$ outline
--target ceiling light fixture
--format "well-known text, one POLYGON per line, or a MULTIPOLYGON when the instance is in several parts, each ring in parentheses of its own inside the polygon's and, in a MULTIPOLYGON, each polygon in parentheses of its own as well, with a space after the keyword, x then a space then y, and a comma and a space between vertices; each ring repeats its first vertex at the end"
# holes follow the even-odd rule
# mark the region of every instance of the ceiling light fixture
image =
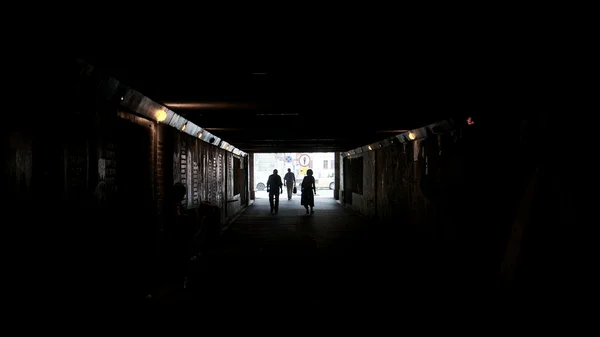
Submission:
POLYGON ((167 117, 167 112, 163 109, 159 109, 155 114, 156 119, 159 123, 160 122, 164 121, 167 117))

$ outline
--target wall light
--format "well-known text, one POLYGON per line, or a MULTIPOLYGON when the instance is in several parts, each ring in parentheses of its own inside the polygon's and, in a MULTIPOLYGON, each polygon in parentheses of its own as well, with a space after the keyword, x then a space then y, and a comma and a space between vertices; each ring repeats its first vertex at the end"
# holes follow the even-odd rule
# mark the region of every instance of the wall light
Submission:
MULTIPOLYGON (((221 142, 220 138, 207 131, 190 121, 187 121, 183 116, 179 115, 167 107, 161 105, 138 92, 125 86, 120 86, 117 91, 111 94, 111 100, 118 102, 120 100, 121 105, 135 112, 148 118, 180 130, 193 137, 200 138, 215 146, 219 146, 221 142)), ((228 147, 233 151, 239 151, 241 155, 246 156, 247 153, 240 151, 233 146, 228 147)))
POLYGON ((163 109, 159 109, 161 110, 156 111, 155 116, 157 121, 160 122, 164 121, 167 117, 167 112, 163 109))
POLYGON ((372 148, 369 144, 368 149, 371 150, 372 150, 372 148))
POLYGON ((114 93, 112 95, 111 99, 120 103, 123 104, 127 95, 129 94, 129 88, 115 80, 109 80, 106 84, 112 87, 113 84, 116 85, 114 93))
POLYGON ((424 127, 416 129, 415 129, 408 132, 407 135, 408 141, 419 140, 417 139, 427 138, 428 134, 428 127, 424 127))

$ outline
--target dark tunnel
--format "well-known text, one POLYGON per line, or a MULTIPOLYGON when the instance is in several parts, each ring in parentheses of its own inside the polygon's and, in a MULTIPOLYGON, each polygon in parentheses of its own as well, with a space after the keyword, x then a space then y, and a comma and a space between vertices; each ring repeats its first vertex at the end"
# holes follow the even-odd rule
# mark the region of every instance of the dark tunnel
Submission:
POLYGON ((277 66, 259 70, 248 67, 194 67, 193 59, 93 57, 83 54, 66 61, 68 71, 61 77, 68 86, 69 101, 59 113, 20 113, 3 123, 2 186, 9 228, 24 232, 27 244, 18 250, 29 263, 14 262, 17 270, 37 269, 33 287, 47 290, 65 287, 82 304, 185 304, 218 307, 265 305, 290 308, 311 307, 345 309, 401 302, 464 301, 486 305, 509 305, 516 300, 538 305, 567 292, 559 262, 566 257, 560 252, 561 230, 575 222, 574 187, 567 169, 569 153, 548 140, 560 138, 554 131, 564 120, 533 106, 519 90, 497 79, 502 70, 481 74, 472 70, 469 80, 451 84, 442 67, 429 70, 427 81, 421 72, 390 84, 394 71, 351 74, 336 66, 298 68, 277 66), (290 153, 290 162, 321 173, 315 163, 298 160, 303 153, 333 153, 334 160, 327 167, 331 181, 328 197, 315 196, 304 168, 297 193, 286 199, 285 165, 278 173, 283 182, 275 215, 267 199, 257 197, 258 193, 277 195, 278 181, 269 177, 270 191, 258 191, 255 179, 256 155, 266 153, 290 153), (314 213, 305 212, 304 203, 314 205, 314 213), (483 85, 471 82, 494 76, 483 85), (44 235, 33 243, 34 232, 44 235))

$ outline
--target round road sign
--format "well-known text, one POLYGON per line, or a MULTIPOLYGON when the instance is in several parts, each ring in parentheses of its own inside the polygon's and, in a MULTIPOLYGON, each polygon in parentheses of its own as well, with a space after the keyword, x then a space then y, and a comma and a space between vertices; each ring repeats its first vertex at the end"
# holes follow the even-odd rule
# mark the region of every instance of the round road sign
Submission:
POLYGON ((310 162, 310 158, 307 154, 303 154, 298 157, 299 166, 300 165, 304 167, 305 167, 309 166, 310 162))

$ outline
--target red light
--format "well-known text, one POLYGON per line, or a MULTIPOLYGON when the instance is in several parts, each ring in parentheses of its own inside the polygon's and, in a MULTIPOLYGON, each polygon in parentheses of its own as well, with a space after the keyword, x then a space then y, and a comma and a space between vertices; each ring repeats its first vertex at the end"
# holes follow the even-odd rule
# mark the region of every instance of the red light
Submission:
POLYGON ((467 123, 468 125, 472 125, 476 123, 472 120, 472 117, 468 117, 467 119, 467 123))

